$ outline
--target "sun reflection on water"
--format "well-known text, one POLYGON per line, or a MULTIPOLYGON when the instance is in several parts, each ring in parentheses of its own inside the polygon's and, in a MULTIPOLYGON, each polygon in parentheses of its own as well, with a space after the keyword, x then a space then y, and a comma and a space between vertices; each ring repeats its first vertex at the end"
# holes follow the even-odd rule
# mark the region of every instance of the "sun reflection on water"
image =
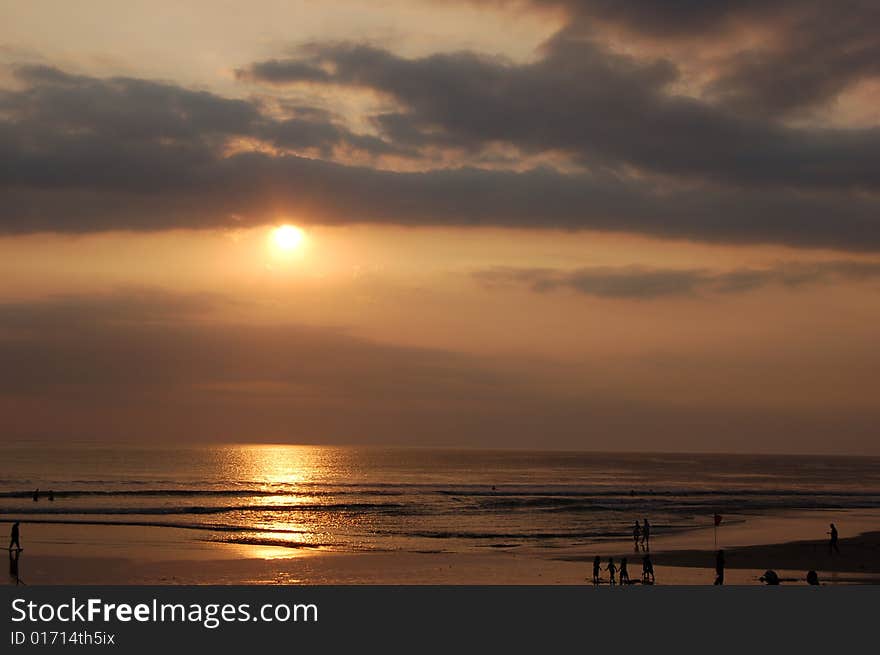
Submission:
POLYGON ((345 526, 346 521, 338 516, 331 518, 320 513, 320 525, 316 521, 314 508, 327 502, 328 496, 325 487, 338 478, 343 457, 341 450, 323 447, 280 445, 246 445, 216 450, 216 466, 230 483, 244 488, 260 490, 268 495, 253 497, 254 503, 264 508, 258 515, 259 519, 247 521, 254 530, 219 539, 246 549, 246 556, 263 559, 272 559, 308 556, 333 545, 333 535, 327 530, 345 526))

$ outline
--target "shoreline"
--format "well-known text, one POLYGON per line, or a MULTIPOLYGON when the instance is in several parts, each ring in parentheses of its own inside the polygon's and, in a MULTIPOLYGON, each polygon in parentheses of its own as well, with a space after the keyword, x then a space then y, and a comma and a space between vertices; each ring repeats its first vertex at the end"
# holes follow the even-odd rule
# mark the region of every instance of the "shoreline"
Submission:
MULTIPOLYGON (((561 549, 532 547, 496 548, 463 552, 444 551, 441 544, 432 551, 385 550, 356 552, 223 543, 191 538, 191 530, 135 526, 70 525, 23 523, 25 549, 18 563, 20 579, 28 585, 141 584, 373 584, 586 585, 594 555, 601 555, 604 569, 608 556, 630 558, 630 578, 640 578, 641 555, 632 553, 632 542, 587 543, 561 549)), ((807 570, 818 570, 821 581, 839 584, 880 582, 880 512, 855 510, 829 512, 824 510, 771 516, 733 517, 721 534, 726 557, 727 584, 759 584, 758 577, 767 569, 775 569, 783 579, 802 583, 807 570), (803 539, 803 535, 819 535, 831 519, 846 531, 840 540, 841 556, 827 556, 827 540, 803 539)), ((657 534, 650 545, 657 576, 658 585, 707 585, 714 580, 713 528, 701 528, 683 533, 657 534)))

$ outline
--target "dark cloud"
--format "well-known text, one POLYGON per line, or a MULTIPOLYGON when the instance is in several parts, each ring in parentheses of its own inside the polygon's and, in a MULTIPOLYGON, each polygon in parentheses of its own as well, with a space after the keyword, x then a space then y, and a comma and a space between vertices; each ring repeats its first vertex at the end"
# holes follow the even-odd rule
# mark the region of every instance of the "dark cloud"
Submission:
POLYGON ((769 268, 745 268, 722 272, 715 272, 704 269, 657 269, 638 267, 597 267, 566 271, 539 269, 496 268, 475 273, 474 277, 480 282, 491 286, 515 284, 527 286, 537 292, 545 292, 560 289, 569 289, 581 294, 603 298, 641 300, 673 296, 694 296, 700 294, 729 294, 746 292, 773 285, 791 288, 845 281, 867 281, 880 279, 880 262, 832 261, 809 263, 788 263, 769 268))
POLYGON ((720 72, 706 91, 713 100, 746 115, 758 115, 771 119, 829 104, 844 90, 859 81, 880 76, 880 37, 876 28, 880 18, 880 5, 872 0, 470 0, 471 4, 495 6, 519 6, 564 8, 568 13, 572 24, 597 35, 608 25, 624 29, 636 43, 643 39, 670 43, 728 40, 735 54, 710 64, 720 72), (745 33, 749 46, 737 47, 737 40, 745 33), (765 36, 764 42, 755 44, 755 33, 765 36))
POLYGON ((255 63, 247 74, 243 71, 239 72, 239 77, 249 76, 270 82, 284 83, 293 76, 302 81, 325 82, 329 81, 333 78, 330 73, 308 62, 299 62, 273 59, 255 63))
MULTIPOLYGON (((765 111, 735 79, 735 65, 717 79, 709 101, 674 94, 679 73, 673 62, 613 53, 574 21, 546 44, 537 59, 524 65, 467 51, 408 59, 376 46, 311 43, 297 57, 259 62, 238 72, 242 82, 331 84, 368 87, 394 98, 398 107, 370 116, 378 134, 354 134, 341 118, 322 108, 300 106, 293 100, 274 101, 284 115, 269 111, 259 99, 231 99, 170 84, 127 78, 96 79, 42 66, 19 69, 20 87, 0 92, 0 233, 219 226, 265 222, 286 211, 323 223, 375 222, 408 225, 473 225, 603 230, 717 242, 770 243, 855 250, 880 249, 880 129, 793 128, 765 115, 780 103, 768 98, 765 111), (511 163, 488 155, 499 145, 514 152, 560 162, 560 169, 500 170, 511 163), (343 164, 347 153, 408 158, 407 173, 388 165, 358 166, 343 164), (432 169, 438 149, 451 161, 471 161, 472 167, 432 169), (243 152, 234 148, 244 140, 281 149, 243 152), (739 112, 739 103, 756 109, 739 112)), ((729 14, 720 4, 708 3, 697 23, 729 14)), ((616 5, 584 3, 575 13, 624 11, 616 5)), ((747 3, 736 9, 738 19, 759 8, 747 3)), ((669 10, 690 14, 690 2, 669 10)), ((766 88, 775 87, 768 71, 766 88)))
POLYGON ((547 168, 521 172, 457 169, 410 173, 386 171, 291 156, 274 157, 256 152, 200 161, 179 157, 174 149, 158 149, 152 163, 156 171, 147 170, 141 153, 107 144, 109 156, 98 161, 88 150, 80 157, 57 150, 45 159, 16 155, 5 161, 15 163, 19 184, 5 191, 0 209, 0 223, 7 234, 59 229, 68 232, 119 229, 152 230, 179 227, 241 226, 240 216, 258 223, 283 211, 309 217, 310 221, 333 224, 370 222, 414 226, 428 225, 584 229, 635 232, 657 236, 724 242, 774 242, 800 246, 866 250, 880 249, 880 232, 876 228, 876 203, 868 199, 850 199, 842 207, 837 198, 796 192, 670 191, 634 181, 591 175, 564 175, 547 168))
POLYGON ((256 135, 283 149, 317 149, 323 157, 332 157, 335 148, 346 147, 372 155, 401 155, 408 154, 405 149, 374 136, 363 134, 355 134, 340 125, 322 120, 294 118, 275 122, 264 128, 256 135))
MULTIPOLYGON (((321 108, 283 105, 290 117, 274 118, 263 112, 259 101, 226 98, 204 91, 193 91, 171 84, 133 78, 101 79, 69 74, 46 66, 23 66, 15 70, 16 78, 25 85, 23 89, 0 91, 0 132, 0 147, 17 148, 33 155, 56 155, 40 164, 48 175, 54 166, 80 163, 85 171, 102 166, 113 176, 113 162, 107 161, 114 146, 134 151, 130 160, 143 162, 117 174, 133 181, 161 176, 167 184, 177 177, 162 175, 160 157, 167 155, 182 159, 182 167, 193 167, 214 159, 232 138, 255 138, 283 148, 296 149, 314 148, 328 156, 334 147, 350 147, 371 154, 382 154, 394 151, 393 146, 368 135, 354 134, 336 121, 331 113, 321 108), (75 161, 63 161, 66 154, 75 161)), ((3 171, 15 176, 17 162, 8 162, 3 171)), ((76 185, 79 181, 73 176, 61 180, 76 185)))
POLYGON ((828 106, 844 91, 861 81, 880 77, 880 36, 876 27, 880 22, 880 5, 875 2, 808 2, 792 8, 791 15, 782 15, 771 24, 779 26, 770 42, 762 48, 738 51, 722 63, 722 73, 707 88, 710 97, 744 114, 753 114, 772 119, 828 106))
POLYGON ((765 20, 786 13, 799 6, 811 4, 815 0, 465 0, 472 3, 492 5, 517 4, 545 7, 565 8, 571 16, 592 18, 626 27, 637 33, 658 38, 680 38, 684 36, 701 36, 716 34, 729 28, 731 22, 747 20, 765 20))
POLYGON ((44 66, 23 66, 14 71, 18 80, 26 85, 23 90, 3 92, 0 96, 0 111, 11 115, 11 123, 21 131, 30 128, 70 134, 100 132, 103 137, 135 141, 164 139, 190 141, 207 139, 215 135, 248 134, 254 131, 261 118, 258 109, 250 102, 225 98, 206 92, 193 91, 169 84, 132 78, 99 79, 78 75, 71 75, 57 69, 44 66))
POLYGON ((798 129, 729 112, 724 107, 668 92, 668 86, 679 74, 667 60, 645 61, 608 52, 574 30, 563 30, 544 46, 544 57, 533 63, 518 65, 469 53, 439 54, 410 60, 373 46, 337 44, 309 46, 300 58, 272 62, 273 77, 262 77, 259 63, 239 74, 244 78, 279 83, 314 79, 302 71, 310 66, 318 70, 330 69, 326 82, 351 86, 364 86, 392 95, 407 111, 378 118, 379 124, 390 126, 390 138, 408 138, 411 145, 438 143, 477 150, 493 143, 513 144, 527 152, 566 152, 586 166, 609 168, 623 174, 629 166, 657 174, 745 187, 880 190, 880 130, 798 129))

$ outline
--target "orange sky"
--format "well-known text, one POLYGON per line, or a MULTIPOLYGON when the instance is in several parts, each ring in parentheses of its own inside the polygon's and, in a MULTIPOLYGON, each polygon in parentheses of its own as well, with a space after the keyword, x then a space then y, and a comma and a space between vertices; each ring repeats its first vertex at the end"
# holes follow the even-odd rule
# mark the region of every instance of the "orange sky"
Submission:
MULTIPOLYGON (((788 96, 764 85, 743 51, 780 64, 799 55, 784 29, 821 29, 820 15, 779 12, 707 15, 682 22, 678 33, 588 3, 359 3, 343 11, 313 2, 156 8, 155 3, 91 3, 75 8, 40 2, 17 4, 0 31, 0 151, 11 164, 0 172, 0 435, 2 439, 263 441, 595 449, 880 454, 876 327, 880 320, 879 185, 867 145, 878 127, 875 67, 831 49, 817 62, 806 61, 788 96), (305 239, 290 250, 279 249, 272 231, 283 223, 300 227, 305 239), (536 109, 553 124, 532 123, 529 88, 549 94, 536 109), (810 63, 834 69, 843 81, 816 79, 810 63), (460 116, 479 97, 491 116, 460 116), (664 136, 654 144, 649 131, 628 136, 655 120, 664 136), (573 49, 578 68, 568 72, 562 53, 573 49), (582 101, 581 122, 561 106, 582 101)), ((867 48, 855 24, 832 25, 867 48)))

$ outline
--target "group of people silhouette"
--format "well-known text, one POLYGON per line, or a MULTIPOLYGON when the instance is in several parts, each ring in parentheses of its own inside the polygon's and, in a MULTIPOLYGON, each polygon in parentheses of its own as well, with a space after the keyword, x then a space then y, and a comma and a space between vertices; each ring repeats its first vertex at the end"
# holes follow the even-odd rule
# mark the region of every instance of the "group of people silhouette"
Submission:
MULTIPOLYGON (((634 552, 638 553, 642 551, 644 555, 642 559, 642 573, 641 580, 642 584, 654 584, 654 573, 653 564, 648 553, 650 549, 650 524, 646 517, 641 524, 635 519, 632 532, 633 536, 634 552)), ((619 585, 632 584, 627 568, 628 562, 626 557, 621 558, 619 566, 615 564, 613 557, 609 557, 607 564, 604 569, 609 573, 609 585, 613 586, 618 584, 619 579, 619 585)), ((593 563, 593 584, 598 586, 601 582, 601 558, 597 554, 593 563)))
MULTIPOLYGON (((604 570, 609 573, 609 585, 614 586, 618 584, 618 579, 620 585, 626 585, 634 583, 629 577, 628 568, 628 562, 626 557, 621 558, 619 568, 615 563, 613 557, 609 557, 607 564, 604 570)), ((646 553, 642 559, 642 573, 641 580, 642 584, 654 584, 654 569, 650 556, 646 553)), ((600 556, 596 554, 593 564, 593 584, 597 585, 601 584, 601 573, 602 569, 600 556)))
MULTIPOLYGON (((602 583, 602 573, 604 569, 608 574, 608 582, 609 586, 633 584, 628 571, 628 562, 626 557, 622 557, 618 566, 612 556, 608 558, 606 566, 602 567, 601 557, 597 554, 593 561, 593 584, 597 586, 602 583)), ((654 568, 649 554, 650 532, 650 524, 646 518, 641 526, 636 519, 633 528, 633 540, 635 552, 643 551, 641 584, 654 584, 654 568)), ((715 568, 716 576, 713 584, 717 586, 724 585, 726 560, 724 549, 718 549, 715 555, 715 568)), ((826 534, 830 535, 829 544, 829 555, 840 554, 838 531, 834 523, 830 523, 830 529, 826 534)), ((758 579, 766 585, 777 585, 781 584, 781 579, 775 571, 769 569, 758 579)), ((807 572, 805 580, 810 585, 820 585, 819 579, 815 569, 807 572)))
MULTIPOLYGON (((724 585, 724 580, 725 556, 723 549, 719 549, 716 554, 716 578, 713 585, 724 585)), ((839 543, 839 536, 838 531, 834 523, 830 523, 830 529, 826 534, 830 535, 829 544, 829 555, 840 554, 839 543)), ((758 579, 766 585, 780 585, 782 580, 774 570, 768 569, 758 579)), ((806 575, 805 579, 808 585, 820 585, 818 574, 815 570, 809 570, 806 575)))

